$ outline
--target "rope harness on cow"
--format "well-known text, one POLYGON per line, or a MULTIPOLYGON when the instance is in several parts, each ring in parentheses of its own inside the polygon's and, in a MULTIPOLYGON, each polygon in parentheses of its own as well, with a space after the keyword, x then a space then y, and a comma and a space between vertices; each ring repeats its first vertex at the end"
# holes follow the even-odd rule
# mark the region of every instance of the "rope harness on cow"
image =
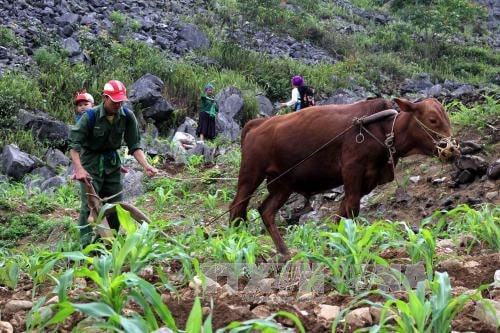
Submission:
MULTIPOLYGON (((370 116, 358 118, 353 118, 353 124, 359 126, 359 133, 355 139, 356 143, 360 144, 364 142, 365 138, 364 139, 363 130, 369 135, 377 142, 388 150, 389 156, 388 163, 392 165, 393 174, 395 171, 395 165, 394 156, 396 153, 396 149, 394 145, 394 129, 396 120, 399 114, 397 110, 391 109, 382 111, 370 116), (391 116, 395 116, 394 117, 390 133, 386 134, 386 137, 383 143, 380 139, 379 139, 370 131, 364 126, 372 123, 386 118, 391 116)), ((398 186, 399 185, 396 177, 395 181, 398 186)))
POLYGON ((459 153, 459 145, 455 139, 450 136, 446 136, 436 131, 431 129, 424 124, 416 117, 414 117, 416 121, 424 131, 431 139, 435 145, 437 150, 439 159, 443 161, 449 160, 451 157, 459 153), (436 134, 440 139, 439 141, 434 138, 431 134, 432 133, 436 134), (442 144, 445 147, 441 147, 442 144))

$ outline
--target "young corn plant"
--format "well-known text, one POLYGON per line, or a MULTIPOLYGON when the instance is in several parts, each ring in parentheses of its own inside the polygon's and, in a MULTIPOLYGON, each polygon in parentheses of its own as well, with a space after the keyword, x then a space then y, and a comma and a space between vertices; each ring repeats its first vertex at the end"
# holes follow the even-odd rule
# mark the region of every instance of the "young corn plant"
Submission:
POLYGON ((475 238, 480 240, 493 250, 500 251, 500 206, 483 205, 477 210, 463 204, 449 211, 437 211, 430 217, 423 221, 423 225, 427 225, 438 219, 434 229, 437 235, 447 237, 456 237, 465 234, 472 234, 475 238))
POLYGON ((210 239, 209 243, 212 250, 212 257, 219 262, 256 264, 256 260, 259 255, 268 256, 271 250, 270 246, 259 241, 259 237, 249 231, 247 227, 244 226, 234 227, 233 226, 228 228, 221 234, 210 239))
POLYGON ((166 204, 175 198, 174 192, 174 188, 170 188, 166 189, 164 187, 160 186, 155 189, 155 197, 154 195, 155 200, 155 204, 156 210, 160 211, 164 211, 165 207, 166 209, 166 204))
POLYGON ((187 162, 186 167, 189 173, 192 174, 198 174, 199 172, 199 167, 203 164, 204 160, 204 156, 200 155, 191 155, 187 158, 187 162))
POLYGON ((420 233, 416 233, 404 223, 403 224, 406 231, 408 240, 404 243, 410 257, 413 263, 421 262, 419 261, 423 260, 424 262, 428 281, 433 279, 433 266, 436 253, 435 249, 436 247, 436 236, 428 229, 421 228, 419 232, 420 233))
POLYGON ((242 322, 233 322, 224 328, 218 329, 215 333, 250 333, 254 332, 277 333, 289 333, 296 332, 305 333, 305 330, 299 318, 293 314, 285 311, 280 311, 266 318, 262 319, 255 319, 249 320, 242 322), (294 324, 296 329, 286 328, 275 321, 276 317, 282 317, 290 319, 294 324))
POLYGON ((128 233, 123 237, 118 236, 113 243, 111 252, 94 258, 84 256, 84 259, 92 264, 92 270, 90 265, 83 265, 67 271, 58 278, 53 278, 56 282, 55 292, 59 295, 58 312, 49 320, 40 325, 44 327, 58 325, 74 312, 79 311, 86 315, 98 319, 92 328, 107 329, 114 331, 140 332, 151 331, 159 328, 159 322, 176 331, 175 322, 169 310, 162 301, 154 286, 137 275, 146 264, 161 259, 167 255, 157 244, 156 232, 145 223, 138 227, 127 212, 117 205, 116 207, 121 226, 128 233), (96 295, 85 297, 92 302, 82 304, 69 301, 67 291, 73 277, 78 277, 90 280, 95 284, 96 295), (126 307, 132 301, 141 308, 143 315, 126 316, 123 314, 126 307))
MULTIPOLYGON (((452 298, 450 281, 447 273, 436 272, 434 279, 418 282, 417 289, 413 291, 406 280, 405 287, 408 301, 398 299, 391 295, 378 290, 362 293, 353 300, 348 307, 341 312, 332 324, 332 333, 338 331, 340 322, 351 309, 363 305, 378 307, 381 311, 379 323, 368 329, 356 331, 373 333, 384 332, 392 332, 405 333, 409 332, 422 333, 444 333, 451 332, 451 324, 456 315, 462 310, 468 300, 482 301, 481 291, 487 288, 486 284, 473 293, 465 293, 452 298), (373 294, 382 296, 386 300, 384 304, 377 303, 364 299, 368 296, 373 294)), ((493 311, 492 307, 485 302, 489 310, 493 311)))
POLYGON ((286 233, 286 238, 287 242, 291 247, 310 253, 321 254, 326 252, 327 242, 317 242, 320 237, 321 226, 313 223, 307 223, 309 224, 297 225, 291 226, 286 233))
POLYGON ((16 289, 19 280, 21 269, 18 257, 18 255, 14 255, 10 251, 6 249, 0 248, 0 284, 12 289, 16 289))
POLYGON ((378 265, 384 267, 388 267, 388 263, 382 258, 375 253, 374 249, 379 238, 380 223, 376 223, 364 228, 356 224, 353 220, 348 219, 344 219, 339 222, 337 232, 332 233, 326 232, 320 232, 321 241, 326 243, 331 249, 332 254, 317 254, 299 253, 293 260, 298 260, 303 258, 326 265, 332 277, 332 282, 338 292, 343 294, 355 292, 369 287, 369 284, 377 282, 376 274, 371 271, 378 265))
POLYGON ((185 332, 200 333, 213 333, 212 324, 212 314, 210 313, 207 317, 203 323, 203 318, 202 309, 200 301, 198 297, 196 297, 192 308, 186 323, 185 326, 185 332))

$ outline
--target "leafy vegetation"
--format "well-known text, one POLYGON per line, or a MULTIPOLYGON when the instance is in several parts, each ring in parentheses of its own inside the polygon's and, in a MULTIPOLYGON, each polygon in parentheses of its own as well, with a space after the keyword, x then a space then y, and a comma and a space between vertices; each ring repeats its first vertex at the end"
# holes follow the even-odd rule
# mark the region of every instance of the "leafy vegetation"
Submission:
POLYGON ((451 115, 452 121, 462 127, 477 128, 481 130, 484 130, 488 121, 494 122, 500 119, 500 104, 494 96, 490 96, 484 95, 485 103, 476 105, 472 107, 468 107, 460 102, 452 102, 447 105, 447 108, 451 115))
POLYGON ((336 332, 340 322, 351 308, 366 304, 374 306, 380 309, 381 313, 379 323, 371 328, 369 332, 385 332, 388 330, 396 332, 421 332, 425 333, 438 332, 449 332, 451 327, 451 322, 464 306, 467 301, 473 299, 478 300, 482 300, 480 291, 470 294, 463 294, 452 298, 450 281, 447 273, 443 273, 437 272, 434 279, 419 282, 415 291, 406 284, 407 301, 399 299, 389 294, 377 291, 362 294, 352 301, 350 306, 345 309, 341 313, 335 320, 332 326, 332 332, 336 332), (359 300, 371 294, 377 294, 382 296, 386 301, 383 305, 365 300, 359 300))

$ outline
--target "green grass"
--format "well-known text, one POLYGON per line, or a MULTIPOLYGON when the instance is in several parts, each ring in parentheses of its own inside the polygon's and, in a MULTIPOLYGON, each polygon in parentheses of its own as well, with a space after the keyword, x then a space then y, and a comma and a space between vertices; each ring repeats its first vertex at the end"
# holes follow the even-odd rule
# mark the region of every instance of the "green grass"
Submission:
POLYGON ((488 121, 494 123, 500 120, 500 104, 494 96, 490 96, 484 95, 485 103, 469 107, 460 102, 452 102, 446 105, 446 107, 450 115, 452 122, 462 127, 484 130, 488 121))

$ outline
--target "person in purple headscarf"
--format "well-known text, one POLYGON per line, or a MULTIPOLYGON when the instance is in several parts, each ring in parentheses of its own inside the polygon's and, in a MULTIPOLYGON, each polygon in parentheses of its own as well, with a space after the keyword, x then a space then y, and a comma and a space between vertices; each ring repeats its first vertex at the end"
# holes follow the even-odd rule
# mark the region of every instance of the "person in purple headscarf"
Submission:
POLYGON ((287 107, 292 107, 293 111, 297 111, 301 109, 301 104, 299 88, 303 86, 304 86, 304 81, 303 77, 302 77, 298 75, 292 77, 291 82, 292 86, 293 86, 291 99, 288 102, 284 103, 280 103, 280 108, 287 107))

